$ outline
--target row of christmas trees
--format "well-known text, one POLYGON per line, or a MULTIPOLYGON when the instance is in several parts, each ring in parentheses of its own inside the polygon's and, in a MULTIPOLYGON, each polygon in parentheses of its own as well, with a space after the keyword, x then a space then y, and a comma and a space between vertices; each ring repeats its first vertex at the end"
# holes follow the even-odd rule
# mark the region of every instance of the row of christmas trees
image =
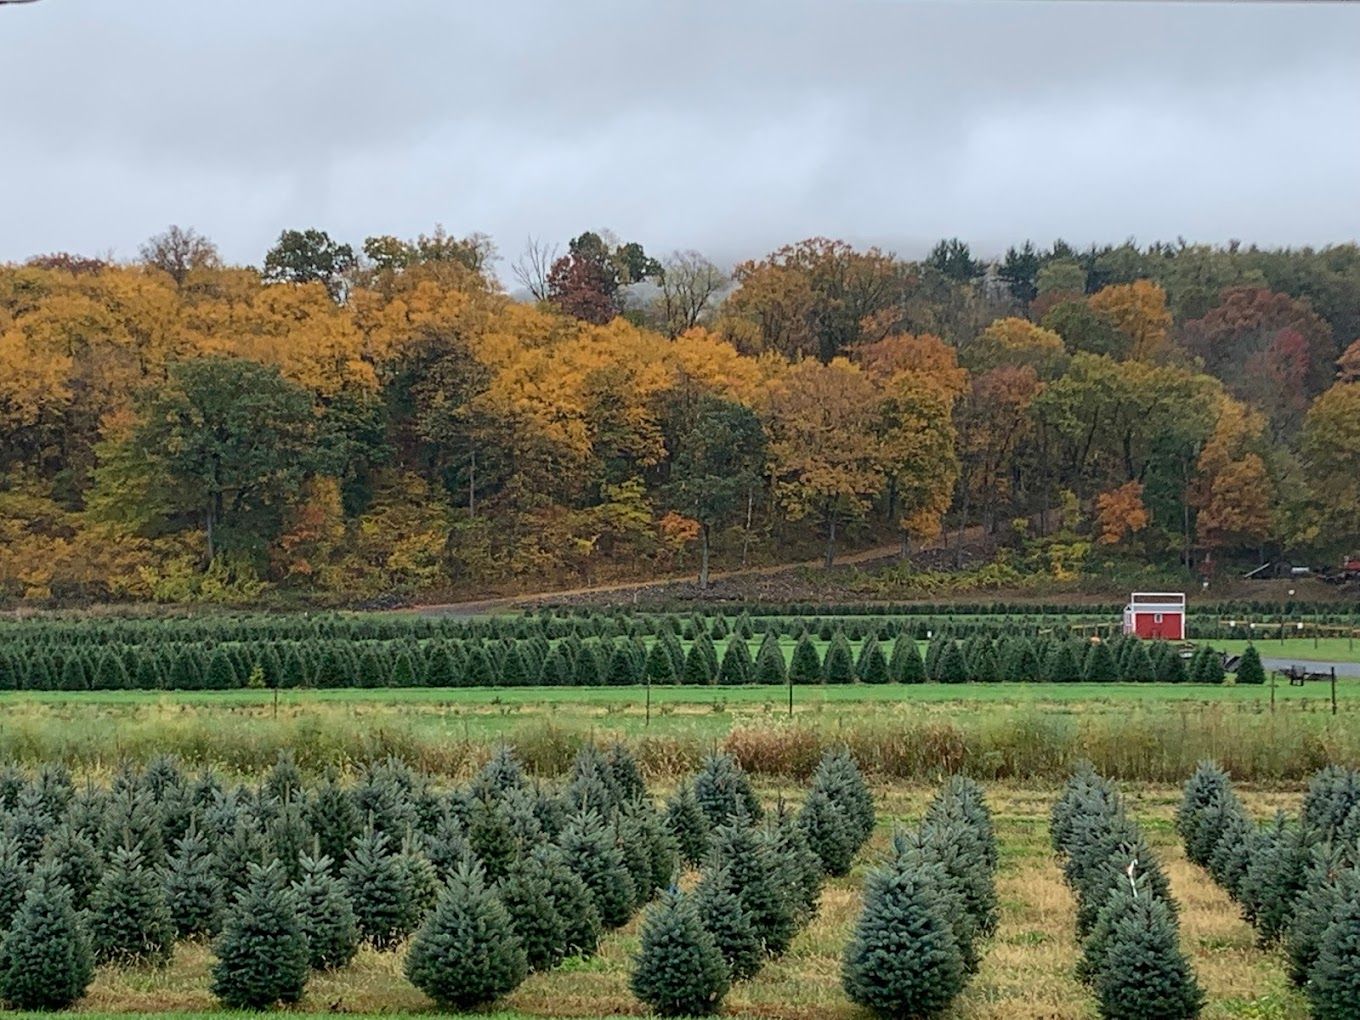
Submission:
POLYGON ((1288 976, 1309 998, 1314 1016, 1323 1020, 1351 1020, 1360 1015, 1360 772, 1331 765, 1313 775, 1297 822, 1280 811, 1269 822, 1257 824, 1243 806, 1226 773, 1213 762, 1204 762, 1187 783, 1175 822, 1190 861, 1206 869, 1240 906, 1263 946, 1283 945, 1288 957, 1288 976))
MULTIPOLYGON (((646 916, 630 982, 636 997, 664 1016, 698 1016, 716 1012, 731 984, 752 978, 768 959, 784 954, 796 933, 816 915, 823 877, 848 874, 852 858, 872 833, 875 818, 872 798, 855 761, 846 751, 828 753, 819 764, 804 804, 796 815, 781 809, 761 826, 761 808, 740 771, 731 766, 721 785, 739 794, 737 810, 712 829, 706 853, 686 855, 701 867, 697 882, 686 892, 674 884, 646 916)), ((672 805, 684 805, 691 797, 690 788, 682 787, 672 805)), ((701 789, 694 797, 700 805, 712 798, 701 789)), ((699 775, 705 787, 711 785, 711 772, 699 775)))
POLYGON ((1188 1020, 1198 1015, 1205 999, 1179 943, 1176 905, 1165 873, 1134 820, 1128 816, 1117 788, 1085 764, 1070 777, 1052 811, 1050 832, 1053 847, 1061 859, 1064 877, 1077 899, 1076 933, 1082 947, 1076 975, 1093 989, 1101 1017, 1107 1020, 1188 1020))
MULTIPOLYGON (((634 758, 617 744, 606 751, 585 747, 560 790, 529 781, 508 749, 500 749, 470 783, 446 793, 394 758, 374 764, 347 788, 332 774, 310 785, 286 754, 257 786, 226 786, 211 772, 188 777, 172 759, 160 758, 141 771, 122 769, 107 788, 76 784, 60 765, 46 765, 30 778, 12 767, 0 772, 0 999, 21 1008, 61 1008, 83 995, 96 963, 156 965, 169 959, 176 938, 212 938, 217 957, 212 989, 228 1005, 255 1008, 300 997, 310 972, 346 966, 362 943, 388 950, 410 940, 405 965, 409 978, 439 1003, 460 1008, 492 1000, 514 987, 528 972, 594 953, 604 931, 622 926, 661 889, 674 887, 681 860, 703 865, 702 880, 684 910, 695 910, 730 982, 750 975, 753 966, 786 948, 794 930, 814 913, 823 873, 842 874, 873 826, 872 802, 854 760, 842 752, 825 758, 802 808, 765 818, 748 779, 730 756, 715 755, 659 809, 653 805, 634 758)), ((638 963, 639 986, 653 969, 638 963)))
MULTIPOLYGON (((655 638, 582 638, 574 634, 552 641, 541 635, 525 639, 449 640, 350 643, 342 641, 201 645, 112 645, 101 648, 45 647, 18 659, 0 651, 0 689, 63 690, 283 688, 557 686, 808 684, 963 682, 1224 682, 1222 656, 1202 645, 1188 662, 1167 642, 1118 637, 1107 641, 1084 641, 1063 637, 977 634, 961 639, 951 631, 932 636, 923 660, 916 639, 904 633, 889 644, 869 635, 855 647, 843 631, 834 631, 823 652, 810 633, 800 634, 789 655, 775 632, 767 632, 758 645, 738 637, 727 638, 723 650, 705 633, 687 644, 668 629, 655 638)), ((1249 647, 1238 682, 1259 683, 1265 679, 1258 655, 1249 647)))
POLYGON ((918 828, 894 834, 890 859, 867 874, 862 911, 843 959, 842 984, 849 998, 884 1017, 933 1017, 945 1012, 980 964, 982 940, 992 935, 997 923, 996 874, 998 853, 992 819, 979 787, 970 780, 955 776, 934 798, 918 828))

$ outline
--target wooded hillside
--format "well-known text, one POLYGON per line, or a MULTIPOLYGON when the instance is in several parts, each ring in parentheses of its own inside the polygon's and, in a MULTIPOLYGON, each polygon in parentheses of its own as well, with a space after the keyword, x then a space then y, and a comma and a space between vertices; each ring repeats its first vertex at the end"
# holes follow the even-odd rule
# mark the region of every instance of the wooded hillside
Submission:
POLYGON ((58 254, 0 267, 0 600, 251 600, 270 588, 351 600, 701 569, 710 548, 722 564, 788 558, 857 534, 919 542, 971 522, 995 528, 1027 563, 1074 576, 1110 559, 1200 565, 1277 550, 1322 563, 1360 547, 1360 247, 1286 251, 1188 246, 1016 249, 989 264, 948 240, 919 263, 825 239, 805 240, 726 272, 692 251, 657 260, 640 245, 586 232, 561 253, 534 244, 509 267, 528 294, 507 295, 486 237, 367 238, 360 253, 318 231, 285 231, 258 268, 223 265, 209 240, 173 227, 124 264, 58 254))

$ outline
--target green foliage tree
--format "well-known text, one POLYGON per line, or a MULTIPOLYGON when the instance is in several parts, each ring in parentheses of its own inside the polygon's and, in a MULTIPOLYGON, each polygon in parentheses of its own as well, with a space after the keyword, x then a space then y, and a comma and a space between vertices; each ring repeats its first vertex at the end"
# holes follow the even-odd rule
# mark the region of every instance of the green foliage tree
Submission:
POLYGON ((765 960, 764 947, 734 887, 730 872, 725 867, 706 871, 694 892, 694 905, 702 925, 712 938, 727 967, 732 981, 740 981, 754 976, 765 960))
POLYGON ((92 948, 97 962, 122 964, 141 963, 165 964, 171 957, 175 932, 163 889, 154 872, 144 866, 139 850, 121 847, 115 850, 101 879, 91 898, 90 909, 90 927, 92 948))
POLYGON ((627 923, 637 896, 635 885, 610 831, 592 809, 572 816, 557 840, 566 865, 580 877, 590 891, 600 918, 606 928, 617 928, 627 923))
POLYGON ((1320 1020, 1344 1020, 1355 1015, 1356 1004, 1360 1002, 1360 872, 1353 867, 1339 875, 1336 902, 1319 940, 1317 956, 1306 989, 1314 1016, 1320 1020))
POLYGON ((749 778, 730 754, 717 753, 707 757, 694 778, 693 787, 695 796, 710 826, 715 827, 739 817, 754 821, 761 817, 761 808, 749 778))
POLYGON ((332 872, 332 862, 324 856, 304 855, 300 860, 300 878, 293 883, 292 890, 296 901, 298 920, 306 940, 309 966, 315 970, 328 971, 346 966, 356 955, 360 940, 356 917, 351 902, 332 872))
POLYGON ((465 864, 456 871, 444 889, 435 908, 413 940, 406 956, 405 972, 410 981, 446 1009, 464 1010, 491 1002, 517 987, 529 971, 525 954, 505 907, 495 893, 489 889, 479 868, 465 864))
POLYGON ((215 947, 218 960, 212 971, 212 992, 223 1004, 236 1009, 263 1009, 276 1003, 291 1004, 302 998, 308 976, 308 952, 306 939, 297 916, 295 899, 285 880, 282 870, 273 864, 263 866, 252 863, 249 867, 246 889, 231 907, 215 947))
POLYGON ((127 441, 126 455, 111 457, 99 482, 123 493, 137 492, 136 500, 123 500, 110 508, 128 523, 156 531, 187 522, 202 528, 205 538, 205 560, 210 562, 222 551, 247 550, 254 537, 269 529, 264 512, 290 499, 306 478, 325 465, 324 451, 318 443, 311 396, 304 388, 285 379, 277 368, 248 360, 220 357, 202 357, 173 364, 166 381, 139 407, 140 422, 127 441), (131 477, 113 478, 118 470, 131 477))
POLYGON ((822 659, 810 635, 804 633, 797 641, 788 673, 789 680, 795 684, 813 684, 823 682, 822 659))
POLYGON ((12 1008, 24 1010, 51 1010, 68 1008, 83 996, 93 977, 93 955, 85 925, 72 903, 70 892, 50 867, 40 867, 28 881, 23 900, 0 941, 0 1000, 12 1008))
POLYGON ((852 682, 855 678, 854 659, 849 643, 843 632, 837 631, 828 647, 823 664, 823 677, 827 684, 844 684, 852 682))
POLYGON ((708 589, 712 531, 736 522, 759 487, 764 466, 765 437, 761 422, 747 406, 711 395, 704 395, 693 406, 676 409, 677 426, 667 443, 671 450, 669 483, 662 489, 666 505, 700 524, 700 589, 708 589))
POLYGON ((371 828, 357 839, 347 858, 342 870, 342 887, 352 905, 361 939, 380 950, 393 947, 413 931, 417 921, 409 873, 398 853, 393 851, 387 836, 371 828))
POLYGON ((337 300, 344 295, 344 276, 356 267, 357 261, 352 247, 348 244, 336 242, 323 230, 310 228, 302 230, 289 229, 282 231, 275 245, 267 252, 264 260, 262 278, 269 283, 290 283, 295 284, 318 283, 324 286, 332 298, 337 300))
POLYGON ((640 946, 630 984, 635 995, 661 1016, 706 1016, 716 1012, 730 984, 728 968, 712 937, 702 924, 691 898, 678 890, 667 893, 659 904, 650 909, 644 919, 640 946))
POLYGON ((696 796, 692 782, 687 780, 680 784, 666 805, 665 822, 677 845, 681 857, 687 864, 698 865, 706 851, 710 826, 708 818, 696 796))
POLYGON ((948 639, 940 651, 936 671, 936 678, 938 682, 945 684, 957 684, 966 683, 970 679, 968 665, 960 644, 956 640, 948 639))
POLYGON ((1243 652, 1237 668, 1235 682, 1240 685, 1263 685, 1266 680, 1266 675, 1259 653, 1254 645, 1249 644, 1243 652))
POLYGON ((1137 897, 1126 914, 1113 923, 1093 983, 1100 1015, 1107 1020, 1189 1020, 1198 1016, 1204 1002, 1204 996, 1178 943, 1176 928, 1164 902, 1154 895, 1137 897))
POLYGON ((914 853, 903 853, 887 866, 872 870, 866 878, 863 909, 845 953, 841 984, 851 1000, 883 1017, 930 1017, 942 1014, 962 989, 965 981, 964 961, 939 891, 943 883, 939 869, 927 865, 914 853))

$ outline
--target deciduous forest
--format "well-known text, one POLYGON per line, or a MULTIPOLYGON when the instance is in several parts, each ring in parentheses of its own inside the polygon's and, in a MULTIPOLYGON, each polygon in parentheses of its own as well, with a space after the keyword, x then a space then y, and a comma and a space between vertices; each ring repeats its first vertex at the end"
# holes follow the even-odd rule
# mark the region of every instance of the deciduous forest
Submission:
POLYGON ((869 539, 910 549, 979 524, 998 539, 994 576, 1079 578, 1122 563, 1207 572, 1281 553, 1309 563, 1331 563, 1360 545, 1360 250, 1356 245, 1294 250, 1166 244, 1089 247, 1019 245, 990 260, 949 239, 919 262, 818 237, 727 269, 692 251, 662 256, 606 233, 584 232, 562 250, 538 243, 503 257, 485 236, 369 237, 355 248, 318 230, 285 230, 257 267, 224 264, 211 240, 177 226, 150 239, 132 261, 51 254, 0 267, 0 599, 7 603, 250 601, 271 593, 335 602, 546 586, 824 556, 869 539))

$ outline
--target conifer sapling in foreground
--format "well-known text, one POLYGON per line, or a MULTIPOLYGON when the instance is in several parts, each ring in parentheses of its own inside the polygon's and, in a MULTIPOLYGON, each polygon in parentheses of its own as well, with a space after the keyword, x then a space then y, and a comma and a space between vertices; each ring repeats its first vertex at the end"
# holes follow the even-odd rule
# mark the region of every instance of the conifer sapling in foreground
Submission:
POLYGON ((406 957, 405 972, 410 981, 443 1007, 462 1010, 490 1003, 517 987, 527 975, 528 967, 524 949, 515 933, 509 914, 495 893, 488 888, 479 866, 462 864, 442 892, 434 910, 413 939, 406 957))
POLYGON ((706 1016, 716 1011, 730 984, 728 968, 712 937, 702 924, 691 898, 677 890, 671 890, 647 912, 643 922, 640 949, 636 958, 631 984, 634 994, 662 1016, 706 1016))
POLYGON ((263 1009, 276 1003, 291 1004, 302 998, 309 970, 307 942, 297 915, 295 898, 276 862, 263 866, 251 863, 248 870, 247 887, 231 907, 222 932, 215 944, 218 961, 212 972, 212 991, 226 1006, 241 1009, 263 1009))
POLYGON ((31 877, 22 902, 0 944, 0 1001, 15 1009, 42 1010, 66 1009, 83 996, 93 976, 93 955, 84 922, 72 905, 70 892, 50 867, 42 867, 31 877))

